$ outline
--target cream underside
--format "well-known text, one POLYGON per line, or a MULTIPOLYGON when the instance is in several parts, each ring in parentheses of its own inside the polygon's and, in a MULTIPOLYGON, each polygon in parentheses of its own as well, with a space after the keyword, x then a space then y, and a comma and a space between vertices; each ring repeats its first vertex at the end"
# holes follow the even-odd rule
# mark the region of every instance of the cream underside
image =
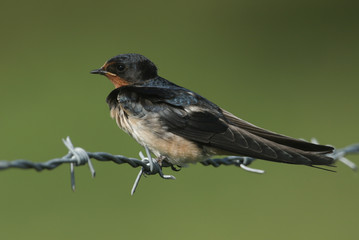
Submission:
POLYGON ((195 144, 181 137, 167 131, 162 127, 160 125, 158 118, 151 113, 146 114, 146 120, 129 115, 127 119, 122 108, 115 108, 111 110, 111 117, 115 119, 119 127, 134 138, 137 142, 143 146, 147 146, 156 156, 156 157, 165 156, 170 163, 177 165, 182 165, 188 163, 192 163, 204 160, 211 154, 207 154, 206 151, 200 148, 195 144))

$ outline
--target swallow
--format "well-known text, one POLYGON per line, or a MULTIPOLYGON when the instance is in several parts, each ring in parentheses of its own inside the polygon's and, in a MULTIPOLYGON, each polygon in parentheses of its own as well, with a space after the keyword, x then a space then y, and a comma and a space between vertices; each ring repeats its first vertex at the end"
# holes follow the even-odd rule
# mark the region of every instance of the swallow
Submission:
POLYGON ((256 126, 239 118, 196 93, 183 87, 177 85, 159 76, 156 65, 147 58, 139 54, 121 54, 108 60, 102 67, 91 72, 93 74, 105 75, 113 84, 115 88, 108 96, 106 100, 109 106, 111 115, 116 121, 118 126, 132 137, 141 145, 148 148, 156 157, 160 165, 164 162, 173 166, 181 166, 191 163, 201 162, 215 155, 238 155, 276 162, 292 164, 300 164, 315 167, 315 165, 332 165, 334 160, 328 154, 332 153, 334 149, 330 146, 315 144, 272 132, 256 126))

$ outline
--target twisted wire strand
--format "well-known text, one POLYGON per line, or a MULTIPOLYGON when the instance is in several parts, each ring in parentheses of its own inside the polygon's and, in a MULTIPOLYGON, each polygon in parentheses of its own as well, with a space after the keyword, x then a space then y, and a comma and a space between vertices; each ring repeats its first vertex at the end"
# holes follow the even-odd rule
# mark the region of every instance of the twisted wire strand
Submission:
MULTIPOLYGON (((95 177, 95 171, 90 159, 94 159, 100 161, 111 161, 117 164, 129 164, 132 168, 142 167, 136 179, 130 194, 134 194, 142 175, 154 175, 158 174, 164 179, 175 179, 175 177, 171 175, 164 175, 162 171, 162 167, 171 167, 174 169, 172 165, 165 166, 161 166, 152 158, 148 149, 146 147, 146 156, 140 152, 140 159, 126 157, 122 155, 115 155, 104 152, 88 152, 81 148, 73 146, 69 136, 67 139, 63 141, 69 152, 61 158, 56 158, 43 162, 34 162, 22 159, 10 161, 0 161, 0 170, 11 169, 9 168, 30 169, 35 169, 36 171, 51 170, 56 168, 63 164, 70 164, 71 178, 71 186, 74 191, 75 189, 75 184, 74 167, 88 164, 92 177, 95 177)), ((255 173, 264 173, 263 170, 247 167, 257 159, 248 157, 236 156, 227 156, 229 157, 209 159, 200 163, 204 166, 209 166, 218 167, 222 165, 228 166, 233 165, 241 168, 244 170, 255 173)), ((336 149, 330 156, 336 160, 342 162, 353 170, 357 170, 356 164, 345 157, 346 155, 355 154, 359 154, 359 142, 340 149, 336 149)), ((312 142, 318 143, 315 139, 312 139, 312 142)))
MULTIPOLYGON (((35 169, 36 171, 51 170, 56 168, 61 165, 65 163, 73 163, 77 166, 85 165, 88 162, 84 159, 80 158, 80 161, 74 159, 72 153, 68 153, 68 154, 62 157, 49 160, 45 162, 33 162, 28 160, 22 159, 15 160, 11 161, 0 160, 0 170, 11 169, 9 168, 31 169, 35 169)), ((157 174, 157 172, 152 174, 151 173, 149 165, 146 162, 139 159, 128 157, 121 155, 113 155, 109 153, 103 152, 86 152, 89 158, 99 160, 97 161, 104 162, 111 161, 117 164, 128 164, 134 168, 141 167, 145 168, 146 172, 150 175, 157 174)), ((233 165, 240 166, 238 165, 243 164, 247 166, 251 164, 255 159, 247 157, 233 156, 228 156, 230 157, 210 159, 200 162, 204 166, 209 166, 218 167, 222 165, 227 165, 225 166, 233 165)), ((169 167, 168 165, 163 167, 169 167)))

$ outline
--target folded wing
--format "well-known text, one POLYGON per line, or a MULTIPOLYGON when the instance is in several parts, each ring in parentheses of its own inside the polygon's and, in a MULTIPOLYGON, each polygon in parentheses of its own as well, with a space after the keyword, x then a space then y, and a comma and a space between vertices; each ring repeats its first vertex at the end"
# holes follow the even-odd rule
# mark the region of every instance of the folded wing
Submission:
POLYGON ((206 146, 211 147, 220 153, 224 153, 246 156, 273 161, 296 164, 313 165, 329 165, 333 163, 333 159, 324 154, 334 151, 332 147, 314 144, 282 135, 274 133, 258 127, 238 118, 232 114, 220 108, 211 102, 196 94, 186 89, 179 87, 175 89, 169 88, 130 86, 132 87, 125 87, 121 90, 122 94, 131 93, 136 93, 137 102, 147 102, 152 104, 144 104, 143 107, 148 111, 156 111, 159 115, 159 119, 164 127, 169 131, 180 136, 206 146))

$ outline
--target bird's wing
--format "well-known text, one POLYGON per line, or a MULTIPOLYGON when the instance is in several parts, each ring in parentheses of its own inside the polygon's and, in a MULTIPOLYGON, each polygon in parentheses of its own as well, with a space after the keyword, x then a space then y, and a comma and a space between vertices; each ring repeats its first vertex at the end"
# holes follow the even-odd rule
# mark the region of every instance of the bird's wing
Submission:
POLYGON ((253 134, 269 140, 283 145, 288 146, 305 151, 317 153, 329 153, 333 152, 333 148, 329 146, 315 144, 311 143, 301 140, 293 138, 287 136, 272 132, 254 125, 237 117, 231 113, 223 109, 222 110, 223 114, 230 124, 237 127, 245 130, 253 134))
POLYGON ((286 138, 284 136, 275 134, 258 128, 248 123, 242 122, 235 117, 204 98, 186 89, 180 87, 176 88, 142 87, 136 86, 128 86, 120 88, 118 98, 122 105, 126 107, 126 103, 132 112, 140 108, 138 104, 148 112, 156 112, 162 124, 168 131, 185 138, 193 141, 225 152, 274 161, 281 162, 310 165, 322 164, 327 165, 332 163, 332 159, 321 154, 310 153, 302 149, 305 144, 300 141, 301 148, 296 148, 294 140, 289 141, 290 145, 287 146, 272 140, 277 139, 286 138))

